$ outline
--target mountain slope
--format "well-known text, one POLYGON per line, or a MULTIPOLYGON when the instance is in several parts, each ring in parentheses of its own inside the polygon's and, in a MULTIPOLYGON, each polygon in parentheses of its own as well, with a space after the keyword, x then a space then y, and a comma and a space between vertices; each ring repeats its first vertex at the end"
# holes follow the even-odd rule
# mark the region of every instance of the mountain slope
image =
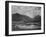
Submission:
POLYGON ((27 23, 28 22, 41 22, 41 16, 38 15, 33 18, 31 18, 25 15, 23 15, 16 13, 17 14, 12 14, 12 21, 16 21, 17 22, 22 21, 27 23))
POLYGON ((31 18, 27 16, 16 13, 17 14, 13 14, 12 17, 12 21, 20 21, 29 22, 33 21, 32 18, 31 18))

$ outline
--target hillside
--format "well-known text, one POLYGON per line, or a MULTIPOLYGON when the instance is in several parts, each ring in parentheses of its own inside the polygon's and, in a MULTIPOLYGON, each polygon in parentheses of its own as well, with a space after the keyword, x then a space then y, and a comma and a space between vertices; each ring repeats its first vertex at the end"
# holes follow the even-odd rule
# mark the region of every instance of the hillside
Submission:
POLYGON ((33 18, 31 18, 25 15, 23 15, 16 13, 17 14, 13 14, 12 17, 12 21, 17 21, 15 22, 19 21, 28 22, 41 22, 41 16, 38 15, 33 18))
POLYGON ((12 21, 17 21, 15 22, 19 21, 28 22, 32 22, 33 20, 33 19, 27 16, 16 13, 17 14, 13 14, 12 17, 12 21))

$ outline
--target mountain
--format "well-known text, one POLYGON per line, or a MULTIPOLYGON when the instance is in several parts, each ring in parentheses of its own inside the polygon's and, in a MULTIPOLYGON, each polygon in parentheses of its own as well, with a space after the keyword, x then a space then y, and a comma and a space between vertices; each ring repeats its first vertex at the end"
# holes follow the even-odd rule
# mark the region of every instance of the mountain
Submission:
POLYGON ((22 15, 18 13, 14 14, 12 14, 12 21, 20 22, 18 21, 27 22, 25 23, 30 22, 41 22, 41 17, 42 16, 38 15, 33 18, 31 18, 25 15, 22 15))
POLYGON ((18 13, 14 14, 12 14, 12 21, 20 21, 29 22, 33 21, 32 18, 29 17, 25 15, 22 15, 18 13))
POLYGON ((41 22, 41 17, 42 16, 38 15, 34 17, 34 22, 41 22))

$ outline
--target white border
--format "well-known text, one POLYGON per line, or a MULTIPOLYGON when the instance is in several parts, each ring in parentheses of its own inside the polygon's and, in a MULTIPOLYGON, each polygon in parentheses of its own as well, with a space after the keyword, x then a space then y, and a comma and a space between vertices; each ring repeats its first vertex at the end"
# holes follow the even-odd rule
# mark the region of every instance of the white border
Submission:
POLYGON ((44 15, 42 14, 44 14, 43 7, 43 5, 37 4, 30 4, 18 3, 9 3, 9 35, 14 34, 21 34, 32 33, 42 33, 44 29, 43 30, 44 26, 44 21, 43 23, 44 19, 43 21, 44 17, 43 19, 44 15), (42 17, 41 22, 42 26, 41 24, 41 30, 33 30, 29 31, 31 30, 25 31, 12 31, 12 25, 11 27, 12 23, 12 19, 11 15, 12 17, 11 8, 12 5, 23 6, 32 6, 41 7, 41 19, 42 17))

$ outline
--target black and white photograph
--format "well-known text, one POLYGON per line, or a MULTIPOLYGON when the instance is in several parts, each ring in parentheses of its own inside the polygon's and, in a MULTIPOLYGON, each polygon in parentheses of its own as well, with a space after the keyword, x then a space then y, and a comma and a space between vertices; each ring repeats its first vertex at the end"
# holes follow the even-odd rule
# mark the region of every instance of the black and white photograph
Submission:
POLYGON ((13 33, 13 35, 20 34, 33 34, 37 33, 35 34, 40 33, 44 33, 44 25, 45 27, 44 22, 44 16, 45 18, 44 13, 44 3, 33 3, 29 2, 31 3, 27 2, 23 3, 24 2, 17 2, 13 1, 15 2, 6 2, 7 7, 6 5, 7 11, 6 11, 8 14, 7 13, 8 17, 8 26, 7 24, 8 28, 8 31, 5 32, 8 32, 8 35, 12 35, 13 33))
POLYGON ((25 30, 34 30, 37 29, 35 30, 39 29, 37 30, 41 29, 41 7, 29 6, 20 6, 12 5, 11 9, 12 15, 12 31, 25 30))

